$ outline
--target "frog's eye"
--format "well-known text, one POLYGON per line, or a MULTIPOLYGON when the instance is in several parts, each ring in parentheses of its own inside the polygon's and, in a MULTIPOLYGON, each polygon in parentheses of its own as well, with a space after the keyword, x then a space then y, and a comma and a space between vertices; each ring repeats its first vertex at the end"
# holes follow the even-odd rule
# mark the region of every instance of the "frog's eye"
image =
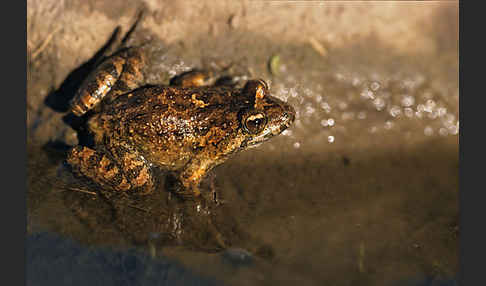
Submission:
POLYGON ((244 127, 247 132, 251 134, 256 134, 262 131, 266 125, 267 123, 267 119, 264 113, 258 113, 256 114, 250 114, 244 121, 244 127))

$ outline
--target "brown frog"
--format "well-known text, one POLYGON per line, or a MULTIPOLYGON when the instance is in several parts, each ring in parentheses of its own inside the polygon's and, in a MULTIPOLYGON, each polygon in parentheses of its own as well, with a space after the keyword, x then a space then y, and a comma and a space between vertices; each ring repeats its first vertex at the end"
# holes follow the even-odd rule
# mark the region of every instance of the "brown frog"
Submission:
POLYGON ((196 197, 200 196, 199 184, 209 171, 229 158, 232 154, 255 146, 279 134, 291 125, 295 117, 295 112, 292 106, 270 95, 267 84, 262 80, 249 80, 243 88, 210 85, 211 81, 204 72, 194 72, 183 75, 173 82, 173 86, 143 86, 144 78, 142 70, 147 61, 139 48, 127 48, 106 59, 85 81, 71 102, 71 112, 78 116, 88 116, 87 128, 94 139, 94 144, 89 146, 76 146, 69 151, 67 161, 75 173, 89 178, 109 193, 147 194, 153 192, 155 183, 153 171, 154 167, 164 168, 173 172, 178 191, 182 196, 196 197))

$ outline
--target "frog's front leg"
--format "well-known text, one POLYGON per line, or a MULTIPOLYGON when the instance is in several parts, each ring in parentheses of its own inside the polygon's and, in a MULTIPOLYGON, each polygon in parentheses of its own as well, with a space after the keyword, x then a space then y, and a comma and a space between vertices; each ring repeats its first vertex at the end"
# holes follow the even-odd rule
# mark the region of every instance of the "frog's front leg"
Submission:
POLYGON ((75 96, 71 101, 71 112, 77 116, 82 116, 88 111, 96 107, 108 94, 108 100, 112 100, 118 96, 134 89, 143 84, 144 76, 141 69, 145 64, 145 58, 139 48, 130 48, 121 51, 108 58, 99 65, 87 78, 77 92, 75 96))
POLYGON ((154 186, 154 182, 150 167, 144 159, 136 153, 133 153, 121 147, 116 147, 116 157, 108 152, 100 150, 94 150, 90 148, 82 146, 76 146, 70 150, 67 159, 67 163, 71 166, 74 173, 84 176, 101 186, 104 192, 108 197, 112 194, 108 191, 122 192, 131 191, 141 194, 146 194, 151 192, 154 186))
POLYGON ((200 185, 201 181, 206 177, 207 173, 211 170, 214 165, 211 160, 207 160, 198 158, 193 158, 185 167, 183 170, 178 173, 174 179, 181 185, 175 188, 176 193, 184 198, 195 198, 201 196, 200 185))

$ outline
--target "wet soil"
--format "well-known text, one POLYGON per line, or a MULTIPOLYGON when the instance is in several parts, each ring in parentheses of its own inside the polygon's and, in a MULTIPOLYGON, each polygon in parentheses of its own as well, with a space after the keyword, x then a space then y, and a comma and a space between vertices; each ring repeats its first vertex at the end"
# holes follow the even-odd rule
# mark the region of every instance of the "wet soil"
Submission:
MULTIPOLYGON (((107 10, 103 1, 69 4, 28 1, 28 75, 27 90, 28 170, 27 225, 31 245, 48 245, 40 233, 58 236, 51 243, 66 241, 66 250, 82 248, 88 257, 110 256, 95 251, 110 249, 130 256, 134 248, 143 258, 143 270, 169 259, 181 265, 193 275, 210 278, 227 285, 266 285, 303 283, 307 285, 424 285, 453 284, 458 271, 458 171, 459 93, 458 89, 457 2, 414 5, 392 4, 330 5, 319 9, 312 5, 242 2, 241 6, 226 2, 188 6, 152 1, 145 2, 150 11, 145 23, 134 34, 134 42, 152 41, 146 50, 152 62, 147 71, 150 84, 167 84, 172 76, 193 68, 224 69, 233 76, 243 79, 261 77, 269 82, 272 94, 292 104, 297 112, 296 122, 288 131, 257 148, 240 153, 214 170, 204 184, 203 190, 217 190, 222 203, 198 207, 175 200, 164 189, 164 172, 160 173, 158 192, 147 198, 113 203, 105 201, 88 182, 72 177, 62 164, 67 149, 78 142, 77 134, 70 125, 66 104, 90 69, 90 60, 106 44, 118 24, 126 31, 138 7, 129 4, 107 10), (52 19, 58 16, 63 26, 40 53, 38 48, 56 27, 52 19), (192 18, 199 27, 195 30, 179 19, 192 18), (268 15, 267 19, 251 16, 251 10, 260 15, 262 6, 268 15), (328 14, 328 20, 316 20, 319 13, 328 14), (401 15, 400 26, 390 15, 401 15), (300 35, 293 28, 298 22, 302 31, 300 35), (66 14, 79 20, 68 21, 66 14), (47 21, 38 21, 42 14, 47 21)), ((39 269, 43 257, 49 263, 49 247, 45 246, 28 269, 39 269)), ((66 261, 74 256, 58 254, 66 261)))

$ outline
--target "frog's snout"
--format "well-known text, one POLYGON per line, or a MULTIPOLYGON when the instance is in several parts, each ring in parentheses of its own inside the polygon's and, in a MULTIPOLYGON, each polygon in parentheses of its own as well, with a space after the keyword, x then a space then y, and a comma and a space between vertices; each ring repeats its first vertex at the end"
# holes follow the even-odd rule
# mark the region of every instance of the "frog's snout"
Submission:
POLYGON ((284 110, 283 114, 282 127, 282 131, 290 127, 294 121, 295 119, 295 109, 290 105, 286 104, 282 106, 284 110))

